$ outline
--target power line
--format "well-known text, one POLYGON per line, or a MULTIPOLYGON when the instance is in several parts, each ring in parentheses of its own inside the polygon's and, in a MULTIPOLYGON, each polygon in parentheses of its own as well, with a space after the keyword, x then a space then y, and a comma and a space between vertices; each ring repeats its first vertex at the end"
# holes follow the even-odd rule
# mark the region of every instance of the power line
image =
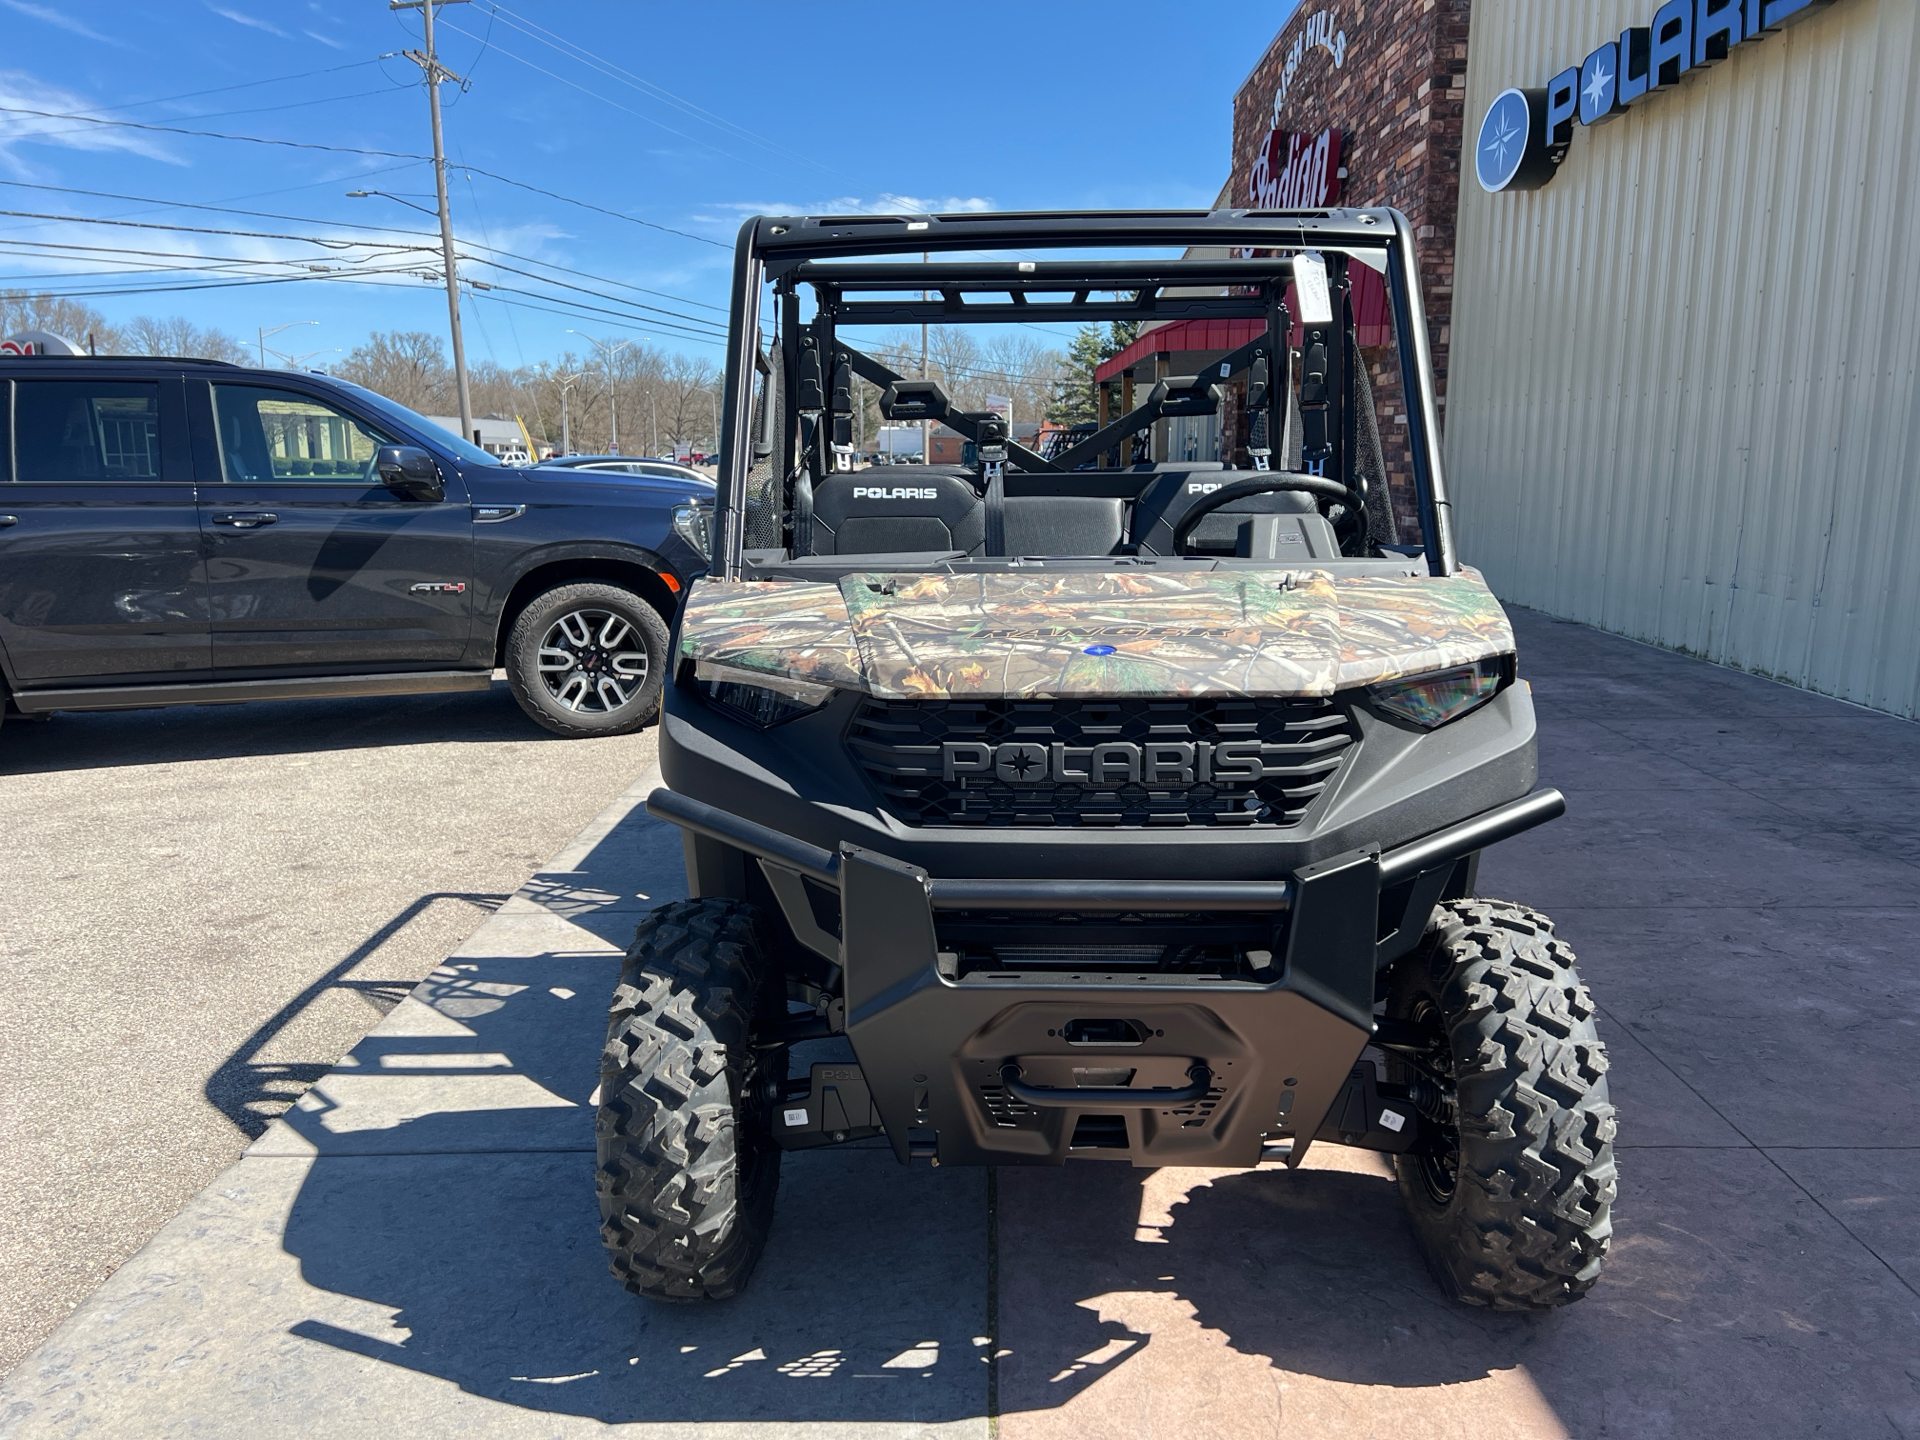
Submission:
MULTIPOLYGON (((633 116, 670 134, 738 163, 747 163, 740 158, 706 141, 686 133, 589 89, 585 86, 549 70, 505 47, 496 44, 492 47, 502 54, 538 72, 633 116)), ((473 39, 480 39, 447 20, 446 27, 473 39)))
POLYGON ((492 260, 470 256, 463 259, 564 289, 568 289, 625 305, 630 309, 665 315, 724 334, 727 328, 716 322, 636 302, 619 301, 618 298, 536 274, 492 260))
MULTIPOLYGON (((242 267, 293 267, 302 273, 263 277, 256 282, 359 278, 381 275, 411 275, 439 279, 436 275, 413 266, 353 270, 343 268, 347 264, 365 265, 398 258, 392 253, 370 255, 357 260, 344 260, 339 270, 314 270, 310 264, 296 259, 236 257, 205 257, 191 254, 81 244, 74 242, 43 242, 0 238, 0 247, 17 246, 73 254, 79 263, 92 263, 90 256, 141 257, 199 263, 146 267, 147 271, 218 274, 242 267)), ((669 337, 715 344, 726 336, 723 328, 693 317, 681 317, 691 324, 633 313, 633 309, 596 306, 514 286, 485 284, 476 288, 550 301, 568 307, 564 312, 579 318, 611 317, 647 329, 671 332, 669 337)), ((53 292, 70 298, 165 292, 221 286, 200 283, 167 286, 72 289, 53 292)), ((82 272, 71 277, 80 281, 133 272, 82 272)), ((619 303, 615 298, 569 286, 585 294, 619 303)), ((429 253, 430 247, 391 247, 429 253)), ((560 284, 536 275, 527 277, 548 284, 560 284)))
POLYGON ((664 101, 697 119, 701 119, 762 146, 773 153, 808 164, 828 175, 840 173, 801 152, 792 151, 745 127, 696 105, 661 86, 598 56, 564 37, 492 0, 489 10, 511 27, 554 50, 630 87, 664 101))
MULTIPOLYGON (((525 301, 514 301, 501 299, 490 290, 483 297, 495 303, 574 318, 588 318, 577 311, 530 304, 525 301)), ((669 336, 661 338, 690 340, 694 343, 711 345, 724 350, 725 340, 693 335, 689 336, 669 336)), ((650 328, 665 328, 649 323, 650 328)))
MULTIPOLYGON (((23 107, 0 105, 0 113, 24 114, 44 118, 76 120, 95 125, 298 149, 415 161, 431 161, 431 156, 366 147, 354 147, 216 132, 122 120, 112 120, 66 112, 51 112, 23 107)), ((477 167, 465 166, 473 173, 532 193, 641 226, 724 249, 733 248, 715 240, 603 207, 477 167)))
MULTIPOLYGON (((424 232, 351 221, 338 221, 195 202, 171 201, 120 193, 0 179, 0 185, 132 202, 166 208, 180 208, 406 236, 413 239, 428 240, 434 238, 424 232)), ((650 295, 724 315, 728 309, 680 295, 639 286, 620 280, 469 240, 461 243, 475 249, 650 295)))
POLYGON ((635 316, 629 312, 585 304, 560 297, 504 285, 488 284, 486 290, 550 300, 571 306, 576 312, 607 316, 656 329, 684 332, 685 338, 708 340, 724 338, 726 332, 717 328, 709 332, 695 331, 674 322, 635 316))
POLYGON ((350 70, 381 63, 387 56, 294 74, 241 83, 117 105, 96 107, 100 110, 110 112, 195 98, 206 95, 287 82, 350 70))
MULTIPOLYGON (((148 204, 164 208, 181 208, 391 234, 422 240, 434 238, 423 232, 357 222, 329 220, 192 202, 170 201, 111 192, 1 180, 0 185, 148 204)), ((668 292, 664 292, 497 247, 468 240, 462 243, 471 248, 650 295, 724 315, 727 309, 668 292)))
MULTIPOLYGON (((238 238, 270 239, 315 245, 336 252, 357 248, 388 252, 403 251, 429 252, 437 247, 429 245, 399 245, 389 241, 315 237, 275 232, 258 232, 242 230, 0 209, 0 215, 39 220, 238 238)), ((531 272, 485 257, 464 256, 460 258, 565 289, 626 305, 628 312, 635 310, 666 316, 710 331, 725 332, 716 322, 639 302, 618 302, 616 297, 531 272)), ((194 258, 169 252, 146 252, 85 245, 73 242, 16 241, 9 237, 0 237, 0 244, 12 243, 67 250, 110 250, 114 253, 139 254, 168 254, 170 258, 194 258)), ((207 256, 208 262, 294 264, 303 262, 279 258, 246 259, 242 257, 207 256)), ((413 231, 414 236, 419 240, 428 238, 413 231)))
POLYGON ((432 248, 420 246, 399 246, 387 241, 359 241, 342 238, 315 237, 271 232, 260 232, 119 219, 0 209, 0 215, 27 219, 200 234, 239 238, 258 238, 300 242, 333 249, 360 247, 399 249, 432 248))

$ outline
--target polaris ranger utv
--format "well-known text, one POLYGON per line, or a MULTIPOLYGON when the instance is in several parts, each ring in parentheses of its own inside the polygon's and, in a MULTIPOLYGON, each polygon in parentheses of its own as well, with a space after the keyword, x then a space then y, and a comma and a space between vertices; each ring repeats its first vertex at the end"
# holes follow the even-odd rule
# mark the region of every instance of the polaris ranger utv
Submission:
POLYGON ((783 1152, 882 1137, 903 1164, 1250 1166, 1334 1143, 1387 1152, 1435 1277, 1458 1300, 1510 1310, 1560 1306, 1594 1285, 1609 1241, 1614 1125, 1592 1000, 1544 914, 1475 893, 1478 853, 1562 813, 1560 794, 1536 788, 1535 720, 1502 607, 1454 553, 1414 243, 1403 215, 1388 210, 754 218, 736 250, 714 564, 686 595, 664 702, 655 815, 682 827, 691 895, 642 923, 614 999, 601 1072, 597 1173, 604 1241, 627 1288, 660 1299, 719 1299, 741 1290, 766 1240, 783 1152), (945 383, 899 373, 915 326, 1073 325, 1134 320, 1181 327, 1118 357, 1142 384, 1091 436, 1045 457, 1012 441, 1006 417, 967 400, 975 372, 956 365, 945 383), (966 439, 965 465, 855 468, 854 413, 873 394, 887 423, 937 422, 966 439), (791 1066, 790 1046, 832 1035, 850 1059, 791 1066))

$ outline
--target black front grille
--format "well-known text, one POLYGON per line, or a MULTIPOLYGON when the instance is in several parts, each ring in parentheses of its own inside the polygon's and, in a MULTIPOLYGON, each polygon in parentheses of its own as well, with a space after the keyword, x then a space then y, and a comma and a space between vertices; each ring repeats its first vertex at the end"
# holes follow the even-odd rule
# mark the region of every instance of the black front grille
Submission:
POLYGON ((847 737, 852 752, 877 787, 884 807, 906 823, 923 826, 1284 826, 1296 824, 1336 776, 1358 734, 1348 713, 1329 699, 1092 699, 868 700, 861 706, 847 737), (1257 754, 1259 777, 1247 762, 1257 754))

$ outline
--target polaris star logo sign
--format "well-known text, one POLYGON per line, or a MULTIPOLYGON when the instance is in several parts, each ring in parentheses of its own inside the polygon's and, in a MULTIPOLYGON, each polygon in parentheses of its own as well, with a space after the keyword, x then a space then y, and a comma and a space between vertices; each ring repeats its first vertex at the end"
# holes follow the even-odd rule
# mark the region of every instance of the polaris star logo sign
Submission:
POLYGON ((1202 783, 1255 782, 1266 777, 1260 740, 1218 742, 1106 743, 1083 747, 1058 743, 1015 742, 995 746, 980 742, 946 742, 941 746, 943 779, 950 781, 976 777, 1015 783, 1075 783, 1108 786, 1132 783, 1193 785, 1202 783))
POLYGON ((884 487, 880 486, 866 487, 856 486, 853 490, 853 499, 895 500, 900 499, 933 500, 938 498, 939 490, 929 487, 884 487))
POLYGON ((1550 182, 1569 151, 1576 123, 1592 127, 1610 122, 1650 96, 1671 89, 1694 72, 1724 61, 1736 46, 1755 41, 1822 11, 1835 0, 1668 0, 1655 11, 1648 25, 1630 27, 1596 47, 1582 62, 1553 76, 1543 88, 1509 88, 1496 97, 1485 113, 1476 142, 1474 164, 1480 187, 1491 193, 1538 189, 1550 182))

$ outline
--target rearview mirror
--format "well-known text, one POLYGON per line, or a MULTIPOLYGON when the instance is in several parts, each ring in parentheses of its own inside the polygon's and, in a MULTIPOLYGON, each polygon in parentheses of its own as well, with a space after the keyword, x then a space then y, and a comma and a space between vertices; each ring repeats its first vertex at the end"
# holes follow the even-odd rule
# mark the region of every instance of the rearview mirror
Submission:
POLYGON ((419 447, 407 446, 384 446, 377 451, 374 466, 386 487, 404 498, 421 501, 438 502, 445 499, 445 489, 437 464, 429 452, 419 447))

